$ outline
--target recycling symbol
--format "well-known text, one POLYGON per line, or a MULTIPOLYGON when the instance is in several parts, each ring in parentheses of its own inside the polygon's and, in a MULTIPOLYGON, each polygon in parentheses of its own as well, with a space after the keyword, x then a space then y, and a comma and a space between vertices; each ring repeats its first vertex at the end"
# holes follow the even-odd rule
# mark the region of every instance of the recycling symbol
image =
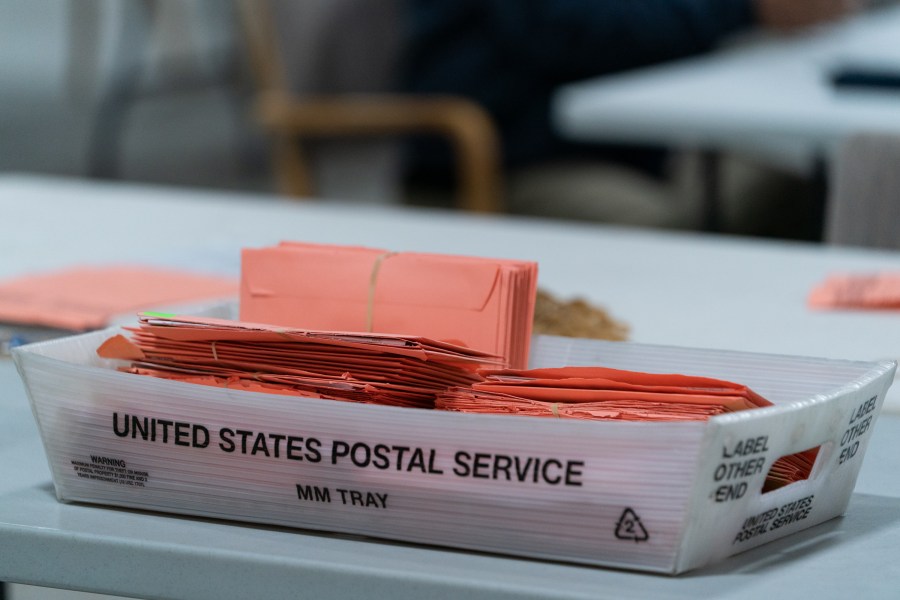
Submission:
POLYGON ((626 508, 618 520, 615 531, 616 538, 626 540, 632 540, 637 543, 649 540, 649 535, 637 514, 630 508, 626 508))

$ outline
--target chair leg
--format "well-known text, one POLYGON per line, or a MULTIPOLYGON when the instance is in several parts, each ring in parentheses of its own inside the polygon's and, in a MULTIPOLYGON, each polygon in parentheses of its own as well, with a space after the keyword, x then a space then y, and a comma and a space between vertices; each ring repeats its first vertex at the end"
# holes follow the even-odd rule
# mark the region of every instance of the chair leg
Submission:
POLYGON ((309 198, 313 192, 312 178, 308 163, 299 142, 290 136, 277 136, 274 141, 274 161, 280 192, 285 195, 297 198, 309 198))
POLYGON ((102 8, 97 0, 84 0, 84 1, 65 3, 68 10, 68 50, 65 70, 66 82, 65 87, 69 97, 76 100, 81 104, 90 101, 100 79, 100 50, 102 38, 102 8))
POLYGON ((704 231, 718 233, 722 231, 722 207, 721 172, 721 155, 716 150, 705 150, 701 152, 700 162, 702 189, 701 187, 702 225, 704 231))
MULTIPOLYGON (((502 212, 504 208, 504 192, 500 169, 500 143, 489 117, 481 108, 468 102, 449 100, 442 105, 442 109, 438 114, 438 128, 451 138, 457 152, 459 191, 458 206, 469 211, 482 212, 502 212)), ((425 117, 436 117, 433 113, 425 117)))
POLYGON ((815 161, 811 188, 810 192, 812 196, 811 203, 811 213, 809 217, 809 230, 806 238, 811 241, 822 242, 825 236, 825 224, 828 195, 828 165, 825 157, 819 156, 815 161))

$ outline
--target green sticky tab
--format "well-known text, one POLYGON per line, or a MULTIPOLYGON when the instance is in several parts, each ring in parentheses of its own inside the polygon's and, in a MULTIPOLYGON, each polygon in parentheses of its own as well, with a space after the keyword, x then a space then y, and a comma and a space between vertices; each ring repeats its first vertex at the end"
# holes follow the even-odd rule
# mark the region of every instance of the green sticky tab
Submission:
POLYGON ((152 311, 142 312, 142 315, 151 317, 164 318, 169 319, 177 317, 177 315, 173 313, 155 312, 152 311))

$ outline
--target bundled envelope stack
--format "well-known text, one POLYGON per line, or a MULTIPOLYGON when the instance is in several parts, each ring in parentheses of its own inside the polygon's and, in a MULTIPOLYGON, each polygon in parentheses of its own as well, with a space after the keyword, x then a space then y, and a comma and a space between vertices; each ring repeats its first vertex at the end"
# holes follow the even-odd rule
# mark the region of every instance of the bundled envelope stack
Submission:
POLYGON ((243 250, 240 310, 240 320, 322 331, 351 331, 423 336, 433 340, 442 340, 503 358, 508 366, 522 369, 527 365, 536 293, 537 265, 533 262, 407 252, 395 253, 379 249, 284 242, 275 247, 243 250))
MULTIPOLYGON (((480 372, 486 379, 470 386, 453 388, 439 395, 434 408, 448 411, 594 420, 644 421, 697 421, 721 414, 772 406, 774 405, 745 386, 724 380, 677 374, 658 374, 598 367, 564 367, 526 370, 487 370, 480 372)), ((813 449, 780 458, 773 465, 766 480, 764 490, 768 491, 809 477, 818 449, 813 449)))
POLYGON ((266 325, 152 313, 143 313, 138 328, 127 328, 132 336, 115 335, 96 350, 100 357, 131 361, 123 371, 233 389, 386 405, 431 408, 436 393, 450 386, 466 386, 481 378, 475 372, 480 368, 500 365, 500 359, 482 352, 414 336, 310 331, 266 325))

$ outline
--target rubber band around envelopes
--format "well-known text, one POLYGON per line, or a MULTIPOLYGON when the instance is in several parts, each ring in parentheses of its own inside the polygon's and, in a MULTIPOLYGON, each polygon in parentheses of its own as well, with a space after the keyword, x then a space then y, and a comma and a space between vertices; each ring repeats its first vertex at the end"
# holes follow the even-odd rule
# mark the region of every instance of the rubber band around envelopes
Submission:
POLYGON ((366 332, 373 332, 375 294, 379 272, 384 261, 398 254, 397 252, 385 252, 377 257, 373 265, 369 280, 368 299, 366 309, 366 332))

